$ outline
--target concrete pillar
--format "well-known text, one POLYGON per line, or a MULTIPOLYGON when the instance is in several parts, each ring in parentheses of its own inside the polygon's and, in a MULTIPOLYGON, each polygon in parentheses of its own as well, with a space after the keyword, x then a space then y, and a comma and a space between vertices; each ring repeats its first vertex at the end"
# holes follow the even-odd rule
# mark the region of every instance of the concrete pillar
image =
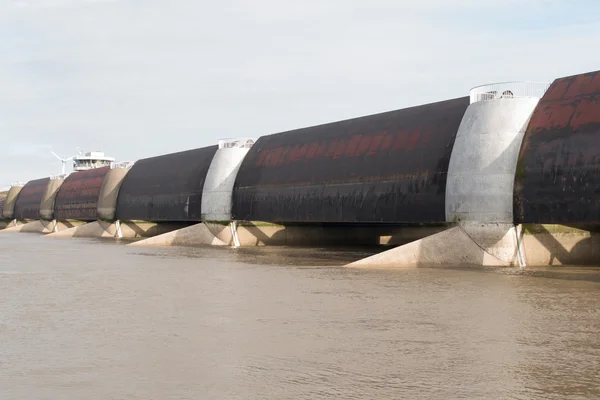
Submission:
POLYGON ((10 232, 33 233, 38 233, 47 234, 52 233, 56 231, 62 227, 55 221, 35 220, 30 222, 29 222, 10 227, 4 230, 4 232, 10 232))
POLYGON ((61 186, 64 181, 64 177, 61 176, 56 178, 50 178, 50 180, 43 195, 42 200, 40 206, 40 217, 42 220, 51 221, 54 219, 54 206, 56 195, 61 186))
POLYGON ((114 221, 116 217, 116 207, 118 195, 121 185, 127 173, 129 172, 130 168, 112 168, 105 177, 101 187, 98 202, 98 219, 106 221, 114 221))
POLYGON ((121 239, 129 239, 153 237, 159 235, 186 227, 186 224, 176 223, 157 223, 145 221, 119 221, 113 222, 100 220, 87 223, 80 221, 72 221, 69 223, 65 221, 58 221, 58 229, 47 237, 55 238, 86 237, 92 238, 97 237, 121 239))
POLYGON ((446 186, 446 222, 513 223, 513 187, 517 161, 524 133, 539 99, 535 98, 507 98, 475 102, 469 106, 460 125, 451 155, 446 186))
MULTIPOLYGON (((232 196, 233 188, 238 171, 244 158, 250 149, 250 144, 245 147, 226 147, 228 141, 223 141, 219 143, 219 148, 213 158, 206 177, 203 189, 201 209, 203 221, 231 221, 232 196)), ((246 142, 240 141, 236 141, 242 145, 246 142)))
POLYGON ((13 185, 8 192, 5 202, 4 201, 3 213, 2 217, 5 219, 12 219, 14 215, 14 209, 18 196, 22 189, 23 189, 24 185, 18 184, 20 185, 13 185))

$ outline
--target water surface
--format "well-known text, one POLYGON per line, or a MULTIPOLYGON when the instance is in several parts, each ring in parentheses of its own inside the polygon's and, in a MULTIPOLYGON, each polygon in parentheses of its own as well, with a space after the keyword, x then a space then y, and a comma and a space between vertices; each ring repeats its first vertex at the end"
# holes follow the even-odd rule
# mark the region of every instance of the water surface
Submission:
POLYGON ((345 269, 340 266, 359 257, 361 253, 337 250, 268 248, 252 249, 129 247, 109 241, 80 239, 51 239, 32 234, 0 234, 0 399, 427 399, 600 399, 600 273, 595 269, 576 270, 568 274, 547 270, 538 271, 424 268, 389 271, 345 269))

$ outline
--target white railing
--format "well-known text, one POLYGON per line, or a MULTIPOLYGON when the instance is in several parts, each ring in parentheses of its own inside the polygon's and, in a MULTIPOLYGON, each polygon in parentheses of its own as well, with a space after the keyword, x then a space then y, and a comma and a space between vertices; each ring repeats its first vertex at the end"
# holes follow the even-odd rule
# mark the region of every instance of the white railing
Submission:
POLYGON ((218 141, 218 149, 227 148, 250 148, 254 145, 255 140, 251 138, 242 138, 238 139, 222 139, 218 141))
POLYGON ((69 175, 67 174, 57 174, 55 175, 50 175, 50 180, 55 180, 64 179, 69 175))
POLYGON ((18 186, 23 186, 27 183, 26 182, 16 181, 11 183, 11 187, 18 186))
POLYGON ((136 163, 133 161, 123 161, 121 162, 112 162, 110 166, 112 168, 110 169, 123 168, 130 168, 136 163))
POLYGON ((550 85, 550 83, 544 82, 520 81, 514 81, 512 82, 505 82, 483 85, 475 87, 470 90, 470 103, 481 101, 492 100, 504 98, 541 98, 544 94, 550 85))

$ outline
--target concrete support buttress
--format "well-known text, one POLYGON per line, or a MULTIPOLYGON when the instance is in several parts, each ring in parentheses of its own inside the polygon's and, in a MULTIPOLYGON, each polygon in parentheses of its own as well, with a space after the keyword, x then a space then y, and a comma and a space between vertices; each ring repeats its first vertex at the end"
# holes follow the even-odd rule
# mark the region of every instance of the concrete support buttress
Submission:
POLYGON ((513 187, 517 161, 523 137, 531 116, 538 102, 538 98, 504 98, 472 103, 467 109, 460 125, 451 155, 447 179, 445 205, 447 223, 459 225, 449 230, 391 250, 352 264, 354 266, 378 265, 389 266, 432 264, 444 265, 465 264, 490 265, 524 265, 525 261, 521 250, 520 235, 513 223, 513 187))
POLYGON ((233 188, 238 171, 244 158, 250 149, 246 148, 232 147, 234 148, 219 148, 213 158, 206 177, 203 189, 201 209, 202 209, 202 221, 224 221, 226 222, 231 220, 232 197, 233 188))

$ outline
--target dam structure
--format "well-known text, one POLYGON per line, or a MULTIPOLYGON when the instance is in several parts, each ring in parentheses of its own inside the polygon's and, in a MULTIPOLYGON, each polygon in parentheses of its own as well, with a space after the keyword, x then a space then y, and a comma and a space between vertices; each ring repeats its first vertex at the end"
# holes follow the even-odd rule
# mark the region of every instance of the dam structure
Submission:
POLYGON ((16 226, 22 224, 14 218, 14 214, 15 204, 19 195, 25 184, 18 182, 14 182, 6 194, 7 195, 0 200, 0 213, 1 211, 0 219, 2 222, 2 226, 7 228, 16 226))
POLYGON ((64 178, 45 178, 12 187, 4 200, 0 200, 5 231, 38 231, 53 237, 101 237, 133 240, 130 245, 301 246, 381 246, 384 251, 348 265, 352 267, 396 267, 422 265, 464 265, 519 266, 573 264, 599 264, 598 230, 600 215, 600 71, 555 79, 552 83, 536 82, 506 82, 473 87, 468 96, 259 137, 220 140, 216 145, 143 159, 126 165, 117 164, 76 172, 64 178))
POLYGON ((445 220, 450 229, 358 262, 354 265, 365 265, 371 263, 378 265, 411 264, 436 264, 523 265, 524 261, 519 246, 520 242, 518 228, 514 226, 513 205, 513 189, 517 160, 524 134, 534 110, 549 85, 542 82, 507 82, 477 87, 470 91, 470 104, 463 116, 455 138, 448 168, 445 196, 445 220))
MULTIPOLYGON (((222 237, 228 242, 234 242, 231 230, 231 193, 237 171, 244 157, 254 142, 251 138, 220 140, 218 145, 142 159, 126 166, 114 165, 95 186, 100 185, 97 213, 83 225, 50 235, 52 237, 111 237, 121 239, 131 239, 152 238, 145 241, 138 241, 136 245, 218 244, 225 245, 215 235, 222 237)), ((68 216, 75 218, 81 206, 77 206, 68 216)))
POLYGON ((55 175, 30 181, 25 184, 19 191, 15 199, 13 214, 13 226, 7 229, 7 231, 22 232, 28 232, 51 233, 65 227, 65 224, 60 224, 55 220, 54 215, 55 203, 56 195, 63 183, 66 175, 55 175))

